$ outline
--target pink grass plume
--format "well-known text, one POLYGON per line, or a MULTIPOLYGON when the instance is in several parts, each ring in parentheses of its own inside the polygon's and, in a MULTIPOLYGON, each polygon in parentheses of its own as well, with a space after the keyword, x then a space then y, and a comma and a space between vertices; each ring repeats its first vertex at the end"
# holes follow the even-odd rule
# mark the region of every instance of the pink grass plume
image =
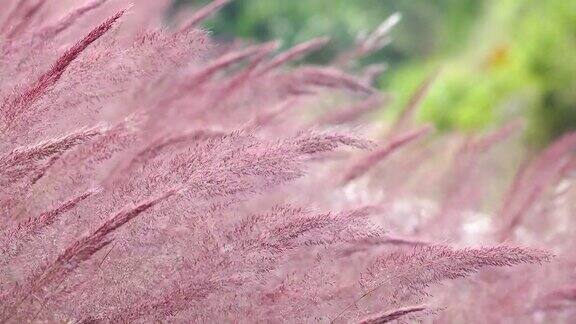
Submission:
POLYGON ((392 140, 388 143, 375 149, 375 150, 369 153, 354 163, 345 171, 340 184, 344 185, 361 176, 377 164, 394 152, 405 145, 425 136, 431 132, 434 129, 428 125, 419 129, 400 135, 392 140))
POLYGON ((109 0, 93 0, 75 9, 63 17, 53 24, 47 26, 41 29, 34 35, 43 41, 47 41, 55 37, 67 29, 71 26, 74 25, 77 20, 93 10, 97 9, 109 0))
POLYGON ((80 41, 67 50, 51 67, 48 71, 43 74, 34 82, 25 88, 25 90, 14 99, 4 103, 0 110, 2 113, 5 123, 10 126, 16 117, 28 108, 48 91, 52 87, 58 82, 71 63, 89 46, 111 29, 114 23, 124 14, 126 10, 121 10, 94 29, 80 41))
POLYGON ((227 4, 232 0, 214 0, 205 6, 201 8, 197 11, 195 13, 188 21, 184 23, 184 26, 180 29, 183 31, 188 31, 198 26, 202 22, 208 18, 227 4))
POLYGON ((388 323, 402 318, 406 316, 412 315, 428 310, 428 306, 419 305, 417 306, 413 306, 405 307, 386 312, 382 313, 383 314, 374 315, 370 317, 360 321, 359 324, 379 324, 388 323))
POLYGON ((309 53, 317 50, 323 47, 328 43, 330 39, 326 37, 319 37, 297 45, 291 48, 280 54, 265 65, 258 69, 257 75, 262 75, 280 66, 281 65, 299 58, 309 53))

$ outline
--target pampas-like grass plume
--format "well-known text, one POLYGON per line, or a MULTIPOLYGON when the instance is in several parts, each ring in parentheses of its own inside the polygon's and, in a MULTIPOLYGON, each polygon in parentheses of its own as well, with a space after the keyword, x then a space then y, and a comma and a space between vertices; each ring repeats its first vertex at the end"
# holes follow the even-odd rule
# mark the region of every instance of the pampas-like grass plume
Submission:
MULTIPOLYGON (((502 321, 570 318, 571 313, 551 313, 545 304, 561 298, 563 306, 575 301, 564 287, 570 287, 568 261, 547 267, 553 253, 574 261, 574 255, 557 247, 549 237, 536 240, 522 239, 535 228, 532 215, 548 198, 563 199, 546 189, 566 181, 573 163, 574 136, 567 135, 527 166, 517 178, 490 230, 470 242, 461 240, 469 211, 448 203, 451 213, 437 226, 420 226, 434 223, 437 215, 418 199, 435 199, 430 193, 445 187, 443 175, 450 175, 450 164, 436 164, 435 158, 445 158, 455 134, 432 137, 433 128, 412 126, 414 112, 434 78, 426 79, 397 121, 382 132, 365 117, 376 113, 392 98, 370 85, 381 65, 357 71, 353 61, 386 45, 400 14, 388 18, 377 30, 329 66, 300 66, 293 62, 329 43, 329 38, 317 38, 278 53, 278 43, 221 46, 198 26, 230 1, 216 0, 172 28, 160 25, 169 1, 141 0, 132 5, 123 0, 65 1, 5 0, 0 21, 0 323, 268 323, 291 322, 385 323, 396 320, 440 318, 442 322, 467 318, 487 322, 475 314, 482 308, 502 321), (488 291, 504 300, 500 312, 488 308, 488 291), (499 296, 515 285, 526 288, 512 299, 499 296), (462 235, 442 237, 442 226, 462 235), (455 280, 479 273, 474 282, 455 280), (410 210, 408 217, 395 207, 401 204, 410 210)), ((460 186, 478 186, 480 176, 462 178, 460 186)), ((569 222, 558 212, 551 212, 563 225, 569 222)), ((503 136, 490 140, 490 147, 506 140, 503 136)))

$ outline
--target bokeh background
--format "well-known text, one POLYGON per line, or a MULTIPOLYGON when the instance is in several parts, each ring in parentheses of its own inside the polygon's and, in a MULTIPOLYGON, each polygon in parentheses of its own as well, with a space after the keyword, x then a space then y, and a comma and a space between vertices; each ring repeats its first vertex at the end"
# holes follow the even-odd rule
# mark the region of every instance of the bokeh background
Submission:
MULTIPOLYGON (((331 36, 331 43, 323 50, 305 59, 313 63, 328 63, 347 48, 352 47, 358 37, 375 29, 382 21, 395 12, 401 13, 402 20, 392 33, 393 41, 383 49, 358 63, 363 65, 386 61, 388 68, 378 81, 378 86, 395 95, 394 105, 386 113, 391 116, 402 106, 421 81, 435 71, 441 71, 419 112, 419 120, 434 122, 440 131, 478 132, 522 115, 528 122, 524 141, 532 147, 539 148, 564 132, 576 129, 576 1, 568 0, 272 0, 234 0, 204 26, 221 40, 237 38, 262 41, 277 39, 282 41, 285 48, 318 36, 331 36)), ((175 0, 174 7, 189 6, 193 8, 206 4, 207 0, 175 0)))

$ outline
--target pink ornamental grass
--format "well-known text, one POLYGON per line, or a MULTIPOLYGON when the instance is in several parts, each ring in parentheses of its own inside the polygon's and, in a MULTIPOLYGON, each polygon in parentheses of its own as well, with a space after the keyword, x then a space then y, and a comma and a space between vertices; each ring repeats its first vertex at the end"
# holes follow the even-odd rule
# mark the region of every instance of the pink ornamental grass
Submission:
MULTIPOLYGON (((541 271, 556 271, 555 280, 541 280, 542 288, 527 286, 534 295, 562 290, 571 256, 561 260, 562 267, 531 266, 498 271, 494 268, 548 262, 551 255, 537 247, 558 251, 550 242, 517 241, 517 245, 536 245, 535 249, 505 246, 471 248, 434 242, 435 228, 411 231, 409 226, 390 226, 398 216, 392 205, 409 199, 399 195, 391 202, 380 194, 388 179, 377 175, 412 152, 403 145, 430 134, 430 127, 408 132, 406 128, 431 81, 427 80, 398 120, 386 132, 396 135, 380 148, 357 133, 378 133, 358 128, 360 117, 381 107, 385 97, 371 86, 369 69, 357 77, 341 59, 330 66, 285 67, 295 60, 327 44, 328 38, 315 39, 278 54, 276 42, 259 45, 218 47, 198 25, 228 2, 217 0, 196 11, 192 17, 172 30, 158 24, 163 13, 148 9, 164 4, 150 0, 138 1, 133 7, 123 0, 73 2, 10 0, 0 23, 0 130, 2 138, 0 145, 0 321, 8 323, 41 322, 125 323, 138 322, 346 322, 383 323, 396 320, 443 318, 456 319, 475 310, 453 307, 459 304, 437 290, 434 299, 430 293, 438 283, 480 273, 479 286, 487 290, 494 285, 513 283, 507 277, 522 279, 525 272, 537 277, 541 271), (328 98, 347 98, 337 111, 321 110, 328 98), (329 180, 346 178, 342 186, 331 186, 329 180)), ((383 47, 399 16, 395 15, 354 49, 348 61, 383 47)), ((519 314, 529 319, 557 314, 533 315, 525 310, 537 310, 536 303, 505 308, 502 319, 519 314)), ((404 223, 428 224, 436 216, 423 212, 423 219, 403 218, 404 223)), ((543 157, 568 155, 570 140, 543 157)), ((425 172, 428 160, 420 159, 423 172, 404 173, 405 183, 425 172)), ((537 180, 536 193, 532 198, 543 197, 549 183, 537 180)), ((541 163, 534 164, 533 175, 559 173, 542 168, 541 163)), ((415 144, 411 149, 420 150, 442 138, 415 144)), ((480 237, 482 245, 494 244, 493 236, 480 237)), ((457 233, 463 221, 446 222, 457 233)), ((518 222, 506 232, 524 227, 518 222)), ((560 174, 569 175, 568 163, 560 174)))

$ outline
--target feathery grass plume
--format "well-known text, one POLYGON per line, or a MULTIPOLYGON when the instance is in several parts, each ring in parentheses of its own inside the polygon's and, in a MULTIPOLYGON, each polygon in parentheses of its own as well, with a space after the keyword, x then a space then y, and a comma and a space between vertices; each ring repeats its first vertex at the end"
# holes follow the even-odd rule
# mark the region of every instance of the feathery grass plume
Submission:
POLYGON ((234 77, 229 80, 224 86, 221 91, 222 96, 231 96, 237 90, 242 86, 247 84, 247 80, 252 77, 256 76, 256 71, 261 64, 266 58, 269 54, 278 49, 281 43, 277 42, 269 42, 261 45, 259 52, 255 55, 247 67, 242 70, 234 77))
POLYGON ((428 76, 420 83, 418 87, 413 93, 406 104, 402 109, 399 115, 396 120, 390 128, 389 133, 389 137, 395 136, 398 132, 407 127, 409 123, 414 117, 415 112, 419 107, 422 102, 425 98, 433 84, 440 72, 440 70, 436 70, 428 76))
POLYGON ((359 253, 369 251, 388 246, 405 247, 413 247, 434 244, 434 242, 411 237, 406 237, 397 235, 385 234, 381 234, 381 235, 374 237, 355 240, 353 244, 348 247, 344 248, 340 251, 339 255, 343 257, 349 257, 356 253, 359 253))
POLYGON ((394 13, 380 24, 372 33, 367 36, 360 39, 358 44, 351 50, 340 55, 335 61, 337 65, 345 65, 355 61, 359 58, 370 54, 379 50, 389 44, 391 40, 390 35, 389 35, 395 25, 399 23, 402 17, 400 13, 394 13))
POLYGON ((388 68, 389 67, 385 64, 374 64, 367 66, 364 70, 361 78, 364 83, 367 84, 373 85, 378 79, 388 68))
POLYGON ((376 149, 360 159, 349 167, 342 177, 341 184, 344 185, 366 173, 372 167, 383 160, 395 151, 403 146, 428 134, 431 132, 432 128, 428 126, 424 127, 399 136, 393 139, 388 143, 376 149))
POLYGON ((520 128, 521 124, 519 120, 513 120, 492 132, 478 138, 469 138, 465 139, 461 146, 454 154, 452 158, 452 166, 448 176, 446 188, 442 190, 442 197, 437 216, 431 220, 431 226, 443 227, 447 230, 457 229, 458 226, 446 224, 449 222, 460 223, 462 218, 459 214, 464 210, 468 210, 476 208, 483 194, 482 188, 479 184, 479 171, 483 156, 487 154, 489 150, 509 137, 520 128))
POLYGON ((483 136, 477 140, 471 143, 471 149, 481 152, 485 152, 490 149, 494 146, 504 141, 515 133, 516 133, 524 126, 521 120, 516 119, 509 122, 505 124, 501 127, 483 136))
MULTIPOLYGON (((364 209, 341 213, 317 213, 287 206, 277 206, 265 214, 253 214, 214 234, 213 241, 205 244, 214 244, 224 249, 221 255, 226 257, 224 262, 233 264, 232 270, 223 267, 215 268, 208 278, 199 273, 193 278, 194 283, 189 285, 178 283, 171 284, 169 290, 152 299, 143 300, 135 307, 120 311, 105 320, 115 321, 133 321, 139 319, 157 319, 168 314, 182 311, 193 298, 198 302, 209 298, 209 294, 223 293, 230 288, 242 290, 244 285, 250 283, 249 275, 254 272, 267 277, 271 275, 274 270, 278 270, 288 262, 287 256, 295 251, 323 245, 352 241, 359 236, 379 234, 366 225, 369 220, 369 211, 364 209), (347 223, 345 233, 340 227, 347 223)), ((223 315, 214 313, 206 315, 213 321, 223 315)), ((219 262, 219 257, 212 257, 204 263, 219 262)))
POLYGON ((192 29, 196 27, 203 21, 208 18, 227 4, 232 0, 214 0, 208 4, 197 11, 195 13, 184 25, 180 30, 185 31, 192 29))
POLYGON ((26 279, 27 283, 26 287, 15 287, 14 292, 8 301, 3 301, 8 307, 8 309, 2 309, 3 321, 9 320, 23 305, 32 295, 38 296, 45 292, 45 287, 53 283, 58 280, 62 280, 93 255, 104 247, 111 243, 109 235, 117 229, 152 207, 165 200, 176 193, 176 190, 171 190, 157 197, 138 203, 137 205, 126 208, 113 216, 93 232, 81 238, 65 249, 57 258, 54 262, 41 270, 39 275, 26 279))
POLYGON ((80 7, 76 8, 53 24, 44 27, 35 33, 35 37, 44 42, 50 40, 72 26, 79 19, 91 11, 96 9, 100 7, 109 0, 93 0, 80 7))
POLYGON ((8 29, 11 28, 12 21, 18 18, 19 18, 19 13, 22 9, 26 3, 26 1, 25 0, 21 0, 16 3, 13 6, 9 12, 4 18, 3 24, 0 28, 0 34, 5 34, 8 29))
MULTIPOLYGON (((179 134, 169 135, 163 137, 150 143, 146 148, 137 153, 131 161, 131 164, 138 163, 144 163, 162 154, 162 151, 172 146, 191 141, 202 140, 213 138, 220 138, 227 135, 225 132, 207 129, 199 129, 195 130, 187 131, 179 134)), ((130 169, 134 167, 130 165, 125 169, 130 169)))
POLYGON ((329 68, 325 67, 321 68, 315 67, 304 67, 306 68, 301 68, 295 71, 294 83, 297 88, 305 88, 311 86, 331 88, 341 89, 345 89, 355 93, 366 95, 372 95, 378 91, 361 81, 334 68, 329 68))
MULTIPOLYGON (((216 73, 221 71, 229 66, 240 62, 255 55, 259 55, 263 49, 262 45, 256 45, 244 49, 225 54, 201 69, 201 70, 193 74, 183 82, 179 91, 180 93, 192 90, 192 89, 201 85, 212 77, 216 73)), ((265 47, 264 50, 269 51, 268 47, 265 47)))
POLYGON ((387 312, 365 319, 359 322, 361 324, 377 324, 388 323, 392 321, 397 320, 403 317, 411 315, 428 310, 428 306, 409 306, 411 307, 406 307, 387 312))
POLYGON ((363 149, 367 149, 372 147, 372 143, 369 141, 342 134, 332 133, 317 133, 306 134, 309 132, 304 132, 295 138, 298 152, 307 155, 312 155, 333 150, 339 146, 342 145, 363 149))
POLYGON ((51 210, 44 212, 37 216, 29 218, 14 225, 8 225, 7 228, 0 230, 0 241, 2 244, 0 251, 0 264, 5 266, 8 261, 21 253, 25 245, 29 243, 34 238, 46 232, 48 228, 56 222, 62 215, 75 208, 83 201, 99 192, 99 189, 91 189, 79 195, 74 196, 59 206, 51 210))
POLYGON ((256 72, 257 76, 263 75, 272 70, 288 62, 298 59, 303 56, 311 52, 319 50, 323 47, 328 43, 330 39, 326 37, 319 37, 321 38, 316 38, 297 45, 291 48, 280 54, 272 60, 265 65, 259 68, 256 72))
MULTIPOLYGON (((506 320, 507 316, 496 317, 483 296, 496 295, 501 304, 514 304, 506 312, 528 322, 539 316, 554 322, 556 314, 527 312, 525 305, 559 287, 569 287, 574 256, 566 252, 550 266, 494 270, 485 266, 504 266, 545 261, 549 255, 538 250, 509 247, 462 249, 440 245, 429 237, 440 237, 438 228, 427 225, 443 201, 437 202, 438 189, 455 166, 445 163, 461 134, 438 134, 420 145, 398 150, 428 133, 428 127, 411 126, 414 111, 431 81, 423 84, 392 129, 393 136, 377 149, 370 139, 387 120, 370 121, 362 116, 384 105, 389 97, 373 87, 373 77, 381 71, 381 64, 351 73, 353 63, 298 67, 297 59, 325 45, 327 38, 313 39, 273 56, 279 42, 214 44, 208 34, 198 28, 200 23, 228 2, 217 0, 203 8, 175 30, 162 25, 163 17, 156 0, 136 1, 130 17, 118 25, 126 0, 46 1, 12 0, 0 23, 0 80, 0 125, 4 141, 0 142, 0 322, 33 323, 180 322, 184 323, 361 321, 378 322, 416 318, 429 310, 416 310, 427 299, 438 298, 440 319, 506 320), (458 281, 452 285, 466 287, 455 291, 443 285, 429 297, 425 289, 441 281, 476 273, 483 268, 476 282, 458 281), (345 186, 333 186, 333 180, 355 179, 369 170, 375 177, 345 186), (321 116, 312 110, 328 103, 341 108, 321 116), (351 135, 345 130, 362 126, 363 136, 351 135), (355 160, 358 150, 375 149, 362 154, 355 160), (512 299, 503 292, 515 292, 512 299)), ((516 244, 564 252, 569 250, 570 209, 573 162, 570 142, 553 146, 538 165, 530 166, 512 197, 514 207, 541 190, 534 183, 554 184, 558 178, 564 194, 546 206, 550 223, 566 224, 564 231, 530 240, 518 235, 516 244)), ((393 16, 351 52, 354 60, 384 46, 397 16, 393 16)), ((489 148, 506 137, 506 129, 473 141, 471 159, 484 154, 507 167, 506 160, 489 148)), ((471 229, 484 226, 493 231, 497 224, 449 223, 453 246, 465 245, 471 229)), ((490 186, 498 173, 480 163, 469 163, 491 176, 457 184, 464 186, 490 186)), ((492 210, 478 210, 471 204, 459 208, 485 222, 492 210)), ((483 245, 494 238, 489 234, 476 234, 473 239, 483 245)))
POLYGON ((570 286, 557 289, 549 293, 544 296, 538 301, 537 305, 534 306, 535 310, 561 310, 565 308, 572 308, 576 307, 576 286, 570 286))
POLYGON ((0 34, 5 34, 4 37, 9 40, 17 36, 24 31, 41 9, 46 2, 46 0, 38 0, 33 3, 26 5, 26 1, 22 1, 18 3, 13 12, 9 15, 7 20, 5 24, 1 30, 0 34), (19 20, 13 22, 9 19, 13 17, 19 20), (24 12, 20 13, 21 8, 24 12), (21 15, 21 17, 17 16, 21 15))
POLYGON ((542 194, 557 179, 556 175, 563 170, 566 162, 566 157, 572 154, 576 146, 576 133, 568 133, 557 140, 546 149, 531 163, 520 169, 515 178, 503 204, 500 214, 502 221, 502 226, 499 233, 499 240, 504 241, 510 237, 526 215, 542 194))
POLYGON ((18 241, 24 239, 29 236, 35 235, 55 222, 58 217, 77 206, 80 202, 99 192, 99 189, 93 189, 76 196, 68 200, 56 208, 41 214, 35 217, 31 217, 24 221, 18 223, 15 229, 11 231, 8 231, 10 239, 18 241))
POLYGON ((298 99, 293 97, 288 99, 278 104, 273 108, 268 111, 258 114, 249 124, 246 128, 253 128, 262 127, 270 123, 270 122, 296 105, 298 99))
POLYGON ((121 10, 93 30, 80 41, 67 50, 51 67, 48 71, 41 75, 38 79, 28 86, 18 95, 13 99, 5 101, 0 109, 5 127, 9 127, 19 115, 47 92, 50 88, 56 84, 71 63, 89 46, 112 28, 113 24, 125 13, 125 10, 121 10))
POLYGON ((367 53, 375 51, 379 49, 389 43, 388 37, 393 27, 399 23, 401 19, 401 13, 394 13, 378 26, 376 30, 364 40, 358 48, 361 55, 366 55, 367 53))
POLYGON ((82 129, 67 135, 57 138, 46 140, 29 147, 20 147, 13 150, 5 156, 0 159, 0 184, 5 187, 9 186, 15 182, 22 181, 25 179, 36 178, 42 174, 45 170, 42 166, 54 164, 52 158, 57 158, 69 150, 78 145, 89 142, 94 138, 103 134, 107 130, 103 127, 94 127, 92 128, 82 129))
POLYGON ((390 254, 380 258, 370 265, 361 280, 365 292, 348 305, 338 314, 333 318, 332 323, 341 317, 359 302, 375 294, 378 289, 386 290, 392 301, 400 301, 405 296, 411 294, 421 294, 429 286, 444 280, 465 277, 477 272, 482 268, 490 266, 510 266, 525 263, 540 263, 548 261, 552 255, 542 251, 503 246, 484 248, 453 249, 445 246, 429 245, 430 246, 417 247, 410 253, 399 252, 390 254))
POLYGON ((383 107, 390 99, 389 97, 385 97, 379 94, 375 94, 362 101, 348 106, 344 108, 340 108, 335 112, 328 113, 317 121, 318 124, 325 125, 334 125, 345 124, 353 122, 364 115, 383 107))

